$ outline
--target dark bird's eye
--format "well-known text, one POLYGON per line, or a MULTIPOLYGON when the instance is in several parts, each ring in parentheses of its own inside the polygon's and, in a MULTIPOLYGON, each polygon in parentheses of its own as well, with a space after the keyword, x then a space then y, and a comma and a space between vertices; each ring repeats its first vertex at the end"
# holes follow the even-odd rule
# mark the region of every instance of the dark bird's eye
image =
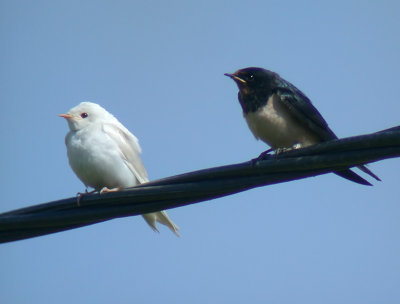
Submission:
POLYGON ((254 80, 254 75, 252 74, 251 73, 248 77, 249 82, 250 81, 254 80))
POLYGON ((88 116, 88 114, 84 112, 83 114, 82 112, 80 116, 83 118, 87 118, 88 116))

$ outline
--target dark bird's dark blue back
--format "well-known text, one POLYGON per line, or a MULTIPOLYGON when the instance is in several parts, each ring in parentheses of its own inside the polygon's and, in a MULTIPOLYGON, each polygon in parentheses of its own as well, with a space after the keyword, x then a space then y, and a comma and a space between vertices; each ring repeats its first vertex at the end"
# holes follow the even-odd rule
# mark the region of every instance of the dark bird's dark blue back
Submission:
POLYGON ((338 138, 329 127, 327 123, 320 113, 313 105, 307 96, 292 84, 277 75, 275 82, 275 86, 273 90, 273 93, 278 95, 282 102, 296 119, 303 125, 308 128, 321 137, 321 142, 338 138))

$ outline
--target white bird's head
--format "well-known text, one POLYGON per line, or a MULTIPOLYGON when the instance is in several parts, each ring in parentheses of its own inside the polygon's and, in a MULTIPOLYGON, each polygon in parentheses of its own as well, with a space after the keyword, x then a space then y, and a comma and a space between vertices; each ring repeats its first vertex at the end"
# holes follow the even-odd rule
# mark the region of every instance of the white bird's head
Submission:
POLYGON ((113 115, 108 112, 98 104, 90 102, 83 102, 78 105, 70 110, 65 114, 61 114, 58 116, 65 118, 69 125, 70 130, 75 131, 82 129, 94 123, 101 122, 108 122, 117 120, 113 115))

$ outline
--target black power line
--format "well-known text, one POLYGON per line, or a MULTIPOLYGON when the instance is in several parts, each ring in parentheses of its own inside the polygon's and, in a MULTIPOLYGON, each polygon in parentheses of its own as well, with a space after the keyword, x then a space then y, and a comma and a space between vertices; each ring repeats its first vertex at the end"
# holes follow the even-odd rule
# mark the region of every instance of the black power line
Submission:
POLYGON ((277 155, 271 155, 262 160, 257 160, 231 165, 200 170, 146 183, 135 187, 116 192, 101 194, 89 194, 82 197, 78 206, 76 197, 46 203, 7 212, 0 214, 0 243, 14 241, 81 227, 120 217, 130 216, 188 205, 248 190, 253 188, 315 176, 338 170, 363 164, 400 156, 400 126, 372 134, 335 140, 306 148, 288 151, 277 155))

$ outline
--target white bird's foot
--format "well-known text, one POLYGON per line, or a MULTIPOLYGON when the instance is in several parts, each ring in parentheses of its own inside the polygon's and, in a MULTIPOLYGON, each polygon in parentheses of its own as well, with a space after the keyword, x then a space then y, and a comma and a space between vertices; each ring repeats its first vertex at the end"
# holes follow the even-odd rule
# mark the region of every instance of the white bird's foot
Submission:
POLYGON ((120 191, 122 189, 119 187, 110 189, 106 187, 103 187, 99 193, 101 194, 105 193, 114 192, 120 191))
POLYGON ((83 196, 94 193, 95 192, 97 191, 95 190, 91 190, 93 191, 88 192, 86 188, 84 193, 79 192, 76 194, 77 198, 77 205, 80 206, 81 206, 80 202, 83 196))

